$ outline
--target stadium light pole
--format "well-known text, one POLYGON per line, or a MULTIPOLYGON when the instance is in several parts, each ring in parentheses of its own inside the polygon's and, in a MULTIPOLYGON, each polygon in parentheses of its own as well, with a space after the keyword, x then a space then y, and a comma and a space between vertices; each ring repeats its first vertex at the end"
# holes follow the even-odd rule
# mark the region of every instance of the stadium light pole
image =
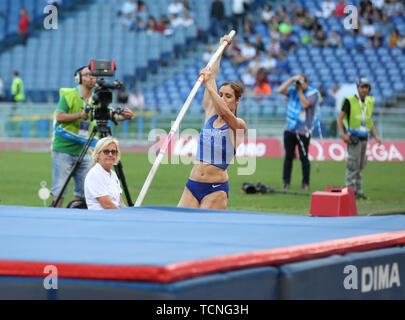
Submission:
MULTIPOLYGON (((134 206, 137 207, 141 205, 145 197, 151 183, 163 158, 174 135, 177 131, 179 127, 181 122, 185 115, 192 101, 196 94, 204 79, 204 75, 200 75, 198 79, 194 85, 191 91, 179 113, 165 141, 160 149, 160 151, 147 177, 139 195, 134 206)), ((210 59, 206 67, 211 68, 212 66, 217 60, 224 50, 229 43, 225 40, 218 48, 214 54, 210 59)), ((228 36, 232 39, 236 33, 233 29, 228 36)))

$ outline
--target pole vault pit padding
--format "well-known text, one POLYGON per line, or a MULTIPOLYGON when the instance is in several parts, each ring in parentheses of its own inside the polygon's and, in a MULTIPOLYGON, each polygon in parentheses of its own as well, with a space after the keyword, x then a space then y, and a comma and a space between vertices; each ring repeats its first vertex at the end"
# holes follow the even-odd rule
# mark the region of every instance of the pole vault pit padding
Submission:
POLYGON ((405 245, 405 217, 401 215, 366 217, 314 217, 264 213, 215 210, 203 210, 169 207, 144 207, 102 211, 90 210, 0 206, 0 293, 7 295, 0 298, 43 299, 117 299, 235 299, 278 299, 278 269, 282 265, 339 255, 405 245), (44 288, 45 266, 54 265, 58 271, 58 289, 53 292, 44 288))
POLYGON ((354 192, 352 188, 346 187, 327 187, 325 191, 319 191, 312 193, 311 198, 310 212, 311 216, 327 216, 331 217, 346 216, 358 216, 354 192))

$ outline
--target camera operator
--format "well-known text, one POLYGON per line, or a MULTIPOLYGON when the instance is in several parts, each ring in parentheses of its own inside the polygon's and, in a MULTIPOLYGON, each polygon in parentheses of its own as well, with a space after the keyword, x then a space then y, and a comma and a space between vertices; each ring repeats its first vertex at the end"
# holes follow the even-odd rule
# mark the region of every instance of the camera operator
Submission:
POLYGON ((283 168, 283 188, 287 190, 290 186, 291 175, 296 145, 298 145, 299 154, 302 167, 302 172, 303 176, 301 188, 304 190, 309 190, 310 172, 310 162, 308 158, 308 151, 313 125, 313 121, 317 104, 320 100, 320 95, 318 90, 309 86, 307 78, 304 74, 294 76, 282 83, 277 92, 288 96, 287 123, 284 132, 284 142, 285 156, 283 168))
MULTIPOLYGON (((75 71, 74 77, 78 86, 74 88, 61 88, 59 102, 54 115, 54 125, 55 131, 53 136, 52 151, 52 186, 51 191, 53 198, 54 203, 80 154, 84 144, 96 123, 95 121, 90 121, 88 113, 86 113, 86 106, 97 107, 92 103, 93 89, 96 84, 96 77, 92 76, 89 67, 83 66, 75 71)), ((91 166, 91 160, 88 154, 83 159, 74 175, 74 200, 84 200, 84 183, 85 177, 91 166)), ((132 111, 127 108, 121 114, 115 115, 115 119, 119 121, 132 119, 132 111)), ((62 196, 55 207, 61 207, 68 188, 65 188, 62 196)))
POLYGON ((366 151, 368 139, 370 132, 374 137, 379 145, 382 142, 378 135, 372 120, 371 120, 374 104, 374 98, 368 95, 371 89, 370 81, 366 78, 360 78, 356 80, 357 94, 344 99, 341 111, 338 116, 337 121, 338 129, 341 137, 347 145, 347 150, 348 154, 346 170, 346 186, 350 187, 354 190, 356 199, 367 199, 362 190, 362 177, 361 172, 364 168, 367 162, 366 151), (346 132, 343 128, 346 127, 346 132))

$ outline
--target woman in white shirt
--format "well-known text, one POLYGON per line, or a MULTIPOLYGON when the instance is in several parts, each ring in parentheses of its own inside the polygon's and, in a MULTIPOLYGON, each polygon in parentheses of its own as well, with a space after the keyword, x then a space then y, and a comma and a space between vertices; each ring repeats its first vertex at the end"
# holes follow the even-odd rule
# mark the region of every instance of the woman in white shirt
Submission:
POLYGON ((118 141, 111 137, 106 137, 99 140, 92 155, 93 163, 95 164, 88 173, 85 179, 85 196, 88 209, 102 210, 103 209, 118 209, 126 206, 125 205, 122 198, 122 192, 119 180, 115 172, 111 170, 112 166, 118 163, 120 159, 120 153, 118 145, 118 141))

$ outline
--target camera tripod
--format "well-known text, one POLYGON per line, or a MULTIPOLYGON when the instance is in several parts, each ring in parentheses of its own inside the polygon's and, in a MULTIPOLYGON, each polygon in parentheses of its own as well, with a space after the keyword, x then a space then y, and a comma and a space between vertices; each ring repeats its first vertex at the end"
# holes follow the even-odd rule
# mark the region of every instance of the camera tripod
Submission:
MULTIPOLYGON (((70 180, 74 175, 79 167, 90 146, 93 141, 95 136, 98 132, 101 138, 112 136, 110 127, 107 126, 108 120, 96 120, 96 126, 94 126, 92 131, 77 160, 72 170, 64 184, 55 201, 52 202, 51 206, 55 207, 61 198, 64 191, 68 184, 70 180)), ((122 184, 123 188, 127 201, 128 206, 132 206, 134 205, 130 196, 125 177, 121 160, 114 167, 117 175, 122 184)))

